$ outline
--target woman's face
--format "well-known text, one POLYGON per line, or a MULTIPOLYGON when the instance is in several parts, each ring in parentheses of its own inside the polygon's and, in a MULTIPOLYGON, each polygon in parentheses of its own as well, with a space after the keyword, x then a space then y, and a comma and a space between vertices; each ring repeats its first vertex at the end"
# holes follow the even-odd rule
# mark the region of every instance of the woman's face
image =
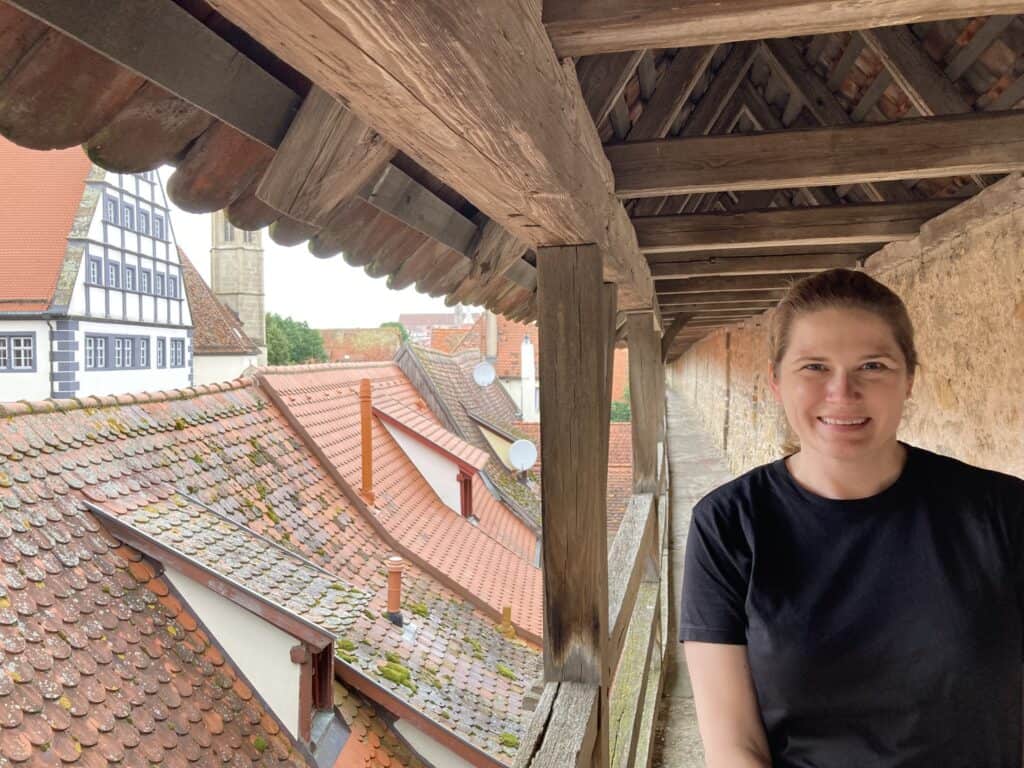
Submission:
POLYGON ((798 315, 791 325, 788 347, 779 365, 772 373, 771 386, 776 398, 783 406, 789 423, 800 439, 801 449, 834 460, 858 460, 894 445, 904 403, 912 390, 913 378, 908 372, 905 359, 888 324, 875 313, 859 309, 835 308, 798 315))

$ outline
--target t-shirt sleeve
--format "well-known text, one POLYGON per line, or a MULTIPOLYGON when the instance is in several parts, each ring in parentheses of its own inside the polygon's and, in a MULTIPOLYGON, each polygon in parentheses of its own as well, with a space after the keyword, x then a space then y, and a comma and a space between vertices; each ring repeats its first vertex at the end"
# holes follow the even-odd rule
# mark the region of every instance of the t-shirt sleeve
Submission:
POLYGON ((682 591, 679 634, 679 640, 733 644, 746 644, 746 629, 747 625, 745 604, 750 574, 750 550, 736 511, 726 509, 704 498, 694 509, 686 545, 682 591))

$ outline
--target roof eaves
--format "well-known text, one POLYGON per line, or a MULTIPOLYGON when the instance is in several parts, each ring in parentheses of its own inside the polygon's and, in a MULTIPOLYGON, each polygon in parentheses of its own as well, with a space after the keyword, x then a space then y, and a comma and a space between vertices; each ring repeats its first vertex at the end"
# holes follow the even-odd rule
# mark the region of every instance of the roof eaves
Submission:
POLYGON ((372 410, 377 417, 394 425, 419 441, 429 445, 448 458, 461 469, 469 474, 474 474, 483 469, 489 459, 488 455, 482 450, 470 445, 450 432, 451 437, 464 444, 468 452, 472 452, 473 460, 457 454, 436 440, 422 433, 396 415, 387 410, 375 405, 372 410))

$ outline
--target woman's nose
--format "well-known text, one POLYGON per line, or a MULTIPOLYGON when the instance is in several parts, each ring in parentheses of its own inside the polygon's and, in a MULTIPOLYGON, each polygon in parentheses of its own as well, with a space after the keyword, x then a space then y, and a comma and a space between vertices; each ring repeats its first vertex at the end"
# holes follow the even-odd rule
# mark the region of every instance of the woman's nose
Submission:
POLYGON ((859 397, 859 391, 857 387, 855 377, 850 373, 840 370, 836 370, 830 378, 828 384, 828 394, 832 399, 843 400, 855 399, 859 397))

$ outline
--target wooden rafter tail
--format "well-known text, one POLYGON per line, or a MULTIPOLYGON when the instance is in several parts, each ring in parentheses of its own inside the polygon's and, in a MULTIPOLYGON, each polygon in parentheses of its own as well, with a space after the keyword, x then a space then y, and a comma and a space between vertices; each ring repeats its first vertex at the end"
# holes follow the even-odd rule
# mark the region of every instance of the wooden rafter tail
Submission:
POLYGON ((693 314, 684 312, 675 316, 672 320, 664 334, 661 341, 662 361, 667 361, 668 354, 676 338, 686 325, 694 316, 693 314))
POLYGON ((226 210, 226 217, 233 226, 242 230, 253 231, 271 226, 281 216, 279 212, 259 200, 255 195, 255 181, 246 191, 230 204, 226 210))
POLYGON ((513 235, 496 222, 489 220, 477 222, 477 234, 472 243, 467 255, 471 264, 471 269, 461 283, 449 296, 448 301, 450 305, 467 302, 472 303, 476 295, 485 288, 489 282, 501 276, 525 252, 525 246, 513 235))
POLYGON ((394 290, 402 290, 412 285, 426 273, 437 260, 443 256, 449 249, 443 244, 425 237, 422 243, 416 249, 387 280, 388 288, 394 290))
POLYGON ((365 266, 365 270, 368 275, 375 278, 384 278, 396 271, 422 241, 423 237, 420 233, 401 226, 392 226, 387 238, 374 248, 371 261, 365 266))
POLYGON ((309 249, 314 256, 325 258, 344 252, 346 262, 353 266, 364 266, 371 260, 372 254, 364 252, 363 243, 372 236, 375 219, 381 215, 371 210, 360 199, 352 198, 340 204, 332 213, 327 222, 317 234, 310 238, 309 249))
POLYGON ((286 247, 292 247, 300 244, 316 236, 321 229, 281 215, 269 226, 268 233, 272 241, 279 245, 286 247))

